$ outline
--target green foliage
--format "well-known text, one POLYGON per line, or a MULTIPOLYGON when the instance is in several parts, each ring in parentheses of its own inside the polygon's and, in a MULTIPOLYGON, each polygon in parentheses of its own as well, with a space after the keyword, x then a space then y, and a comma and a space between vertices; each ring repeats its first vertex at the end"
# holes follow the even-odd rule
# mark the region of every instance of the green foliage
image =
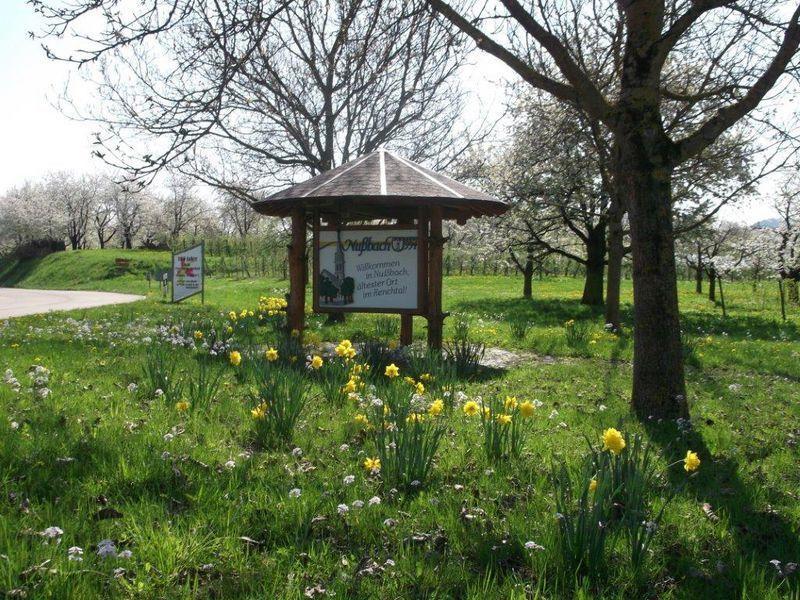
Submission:
POLYGON ((519 402, 513 397, 506 397, 503 401, 495 397, 488 401, 481 400, 481 409, 479 413, 483 442, 483 450, 488 461, 492 463, 498 463, 507 459, 519 457, 522 451, 526 435, 530 427, 530 416, 525 417, 520 412, 519 402))
POLYGON ((388 340, 396 340, 399 335, 400 325, 399 320, 396 316, 384 315, 378 315, 375 319, 375 334, 379 339, 388 340))
POLYGON ((526 320, 517 318, 510 318, 507 320, 510 331, 513 338, 520 341, 525 340, 532 326, 530 322, 526 320))
POLYGON ((261 447, 270 448, 285 445, 292 441, 297 423, 306 404, 310 390, 310 383, 304 373, 289 368, 258 361, 254 370, 257 393, 252 395, 253 407, 252 412, 256 441, 261 447))
POLYGON ((585 321, 575 321, 573 318, 564 323, 564 333, 567 345, 573 348, 582 347, 586 345, 590 336, 592 327, 591 324, 585 321))
POLYGON ((185 384, 188 399, 191 411, 206 410, 218 394, 225 370, 224 365, 205 356, 197 356, 197 369, 194 373, 190 373, 185 384))
POLYGON ((486 347, 485 344, 478 342, 473 342, 468 339, 455 339, 444 344, 444 355, 446 360, 453 368, 458 377, 465 378, 474 378, 480 370, 486 347))
POLYGON ((142 366, 143 377, 146 385, 145 390, 150 395, 157 394, 160 389, 164 400, 171 404, 181 400, 183 384, 179 377, 178 362, 175 358, 174 350, 159 342, 153 342, 148 348, 142 366))
POLYGON ((359 340, 359 360, 369 365, 370 369, 373 373, 383 373, 385 367, 391 364, 404 364, 406 360, 405 356, 406 352, 404 348, 395 346, 391 347, 384 341, 380 339, 370 338, 359 340))
POLYGON ((434 459, 446 429, 444 419, 428 414, 428 408, 420 397, 413 396, 411 390, 402 382, 396 381, 383 388, 384 396, 383 402, 373 401, 369 408, 369 432, 375 451, 381 462, 381 478, 385 485, 408 491, 418 491, 428 483, 434 459))
POLYGON ((333 356, 324 360, 323 366, 315 372, 315 378, 322 392, 323 397, 329 405, 337 407, 342 407, 347 399, 347 393, 344 388, 345 384, 348 380, 350 371, 353 361, 339 356, 333 356))
POLYGON ((652 507, 652 499, 661 488, 650 449, 640 434, 634 434, 619 454, 598 450, 589 442, 589 451, 583 458, 579 466, 571 469, 562 464, 551 466, 551 480, 556 491, 555 500, 557 514, 559 551, 566 571, 597 580, 608 570, 609 548, 620 536, 626 542, 632 572, 638 580, 648 556, 653 539, 660 526, 666 507, 674 496, 675 489, 668 491, 657 512, 652 507))

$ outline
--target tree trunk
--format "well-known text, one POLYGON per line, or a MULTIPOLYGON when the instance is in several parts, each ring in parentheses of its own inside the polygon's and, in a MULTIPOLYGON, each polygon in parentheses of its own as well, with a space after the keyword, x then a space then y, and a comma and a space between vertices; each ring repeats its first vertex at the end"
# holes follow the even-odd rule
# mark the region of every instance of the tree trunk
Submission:
POLYGON ((707 274, 709 282, 709 292, 708 299, 713 302, 716 302, 716 282, 717 278, 715 269, 712 268, 708 270, 707 274))
POLYGON ((603 219, 595 228, 589 230, 586 246, 587 255, 585 283, 581 303, 586 305, 597 306, 603 305, 604 301, 603 291, 606 248, 606 226, 603 219))
POLYGON ((530 252, 528 253, 523 271, 524 282, 523 283, 523 299, 532 299, 532 281, 534 269, 533 268, 533 258, 530 252))
MULTIPOLYGON (((631 234, 634 302, 634 350, 632 407, 641 419, 671 419, 688 416, 678 302, 671 201, 671 183, 672 169, 668 161, 670 148, 661 128, 657 112, 648 112, 647 107, 629 108, 628 122, 621 122, 616 140, 619 157, 617 178, 625 195, 631 234)), ((634 104, 639 99, 629 99, 634 104)))
POLYGON ((612 206, 609 212, 608 231, 608 254, 605 322, 613 331, 617 331, 621 328, 620 305, 620 294, 622 271, 622 262, 624 254, 624 234, 622 226, 622 220, 624 213, 619 200, 612 200, 612 206))
POLYGON ((697 246, 697 265, 695 277, 695 290, 697 294, 702 294, 703 272, 702 253, 702 249, 699 243, 697 246))
POLYGON ((798 290, 798 282, 793 279, 789 278, 786 280, 787 298, 790 303, 796 305, 800 304, 800 290, 798 290))

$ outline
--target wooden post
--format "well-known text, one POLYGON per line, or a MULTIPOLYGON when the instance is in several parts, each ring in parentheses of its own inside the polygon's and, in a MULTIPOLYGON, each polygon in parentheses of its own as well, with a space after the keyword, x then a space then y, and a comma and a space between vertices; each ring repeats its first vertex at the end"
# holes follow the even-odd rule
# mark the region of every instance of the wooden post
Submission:
POLYGON ((411 344, 413 340, 413 315, 404 313, 400 315, 401 322, 400 331, 400 345, 407 346, 411 344))
POLYGON ((443 274, 442 261, 443 252, 442 219, 442 211, 441 206, 433 205, 430 210, 430 226, 428 242, 429 254, 428 275, 429 279, 428 288, 428 345, 430 349, 441 350, 443 337, 442 290, 442 278, 443 274))
POLYGON ((288 325, 290 331, 296 330, 302 334, 304 326, 306 269, 305 252, 306 232, 304 211, 301 207, 292 211, 291 218, 291 243, 288 248, 289 280, 289 295, 287 311, 288 325))

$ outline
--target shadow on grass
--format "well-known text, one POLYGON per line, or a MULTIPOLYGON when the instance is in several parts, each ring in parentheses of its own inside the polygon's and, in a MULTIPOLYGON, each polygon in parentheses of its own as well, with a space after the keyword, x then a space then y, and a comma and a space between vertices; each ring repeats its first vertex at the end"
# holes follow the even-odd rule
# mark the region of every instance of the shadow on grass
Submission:
MULTIPOLYGON (((721 521, 727 524, 733 545, 723 554, 718 556, 718 564, 706 564, 706 573, 701 573, 696 565, 688 564, 690 554, 675 540, 668 561, 668 572, 687 572, 696 574, 687 578, 682 584, 693 598, 701 596, 724 598, 739 597, 745 588, 745 571, 736 568, 737 561, 752 559, 756 569, 761 570, 767 581, 778 573, 769 562, 776 559, 784 563, 795 561, 800 553, 800 539, 796 528, 790 520, 774 511, 768 505, 763 509, 759 508, 754 487, 742 479, 739 462, 727 456, 713 457, 701 434, 693 430, 683 439, 675 423, 646 422, 644 426, 651 441, 661 447, 669 462, 681 461, 688 447, 700 455, 703 465, 698 475, 690 479, 680 493, 697 503, 697 511, 703 510, 703 504, 708 503, 712 512, 708 517, 713 520, 721 516, 721 521)), ((686 473, 677 465, 669 473, 671 485, 680 488, 684 484, 686 473)), ((795 594, 798 590, 798 577, 785 580, 783 590, 790 585, 795 594)))
MULTIPOLYGON (((490 314, 503 315, 510 320, 528 320, 538 325, 551 326, 561 326, 569 319, 593 321, 602 316, 604 311, 603 307, 588 306, 581 304, 579 299, 554 299, 490 298, 483 297, 479 299, 469 300, 465 299, 451 303, 449 307, 452 312, 469 312, 479 314, 490 314)), ((629 319, 631 315, 628 309, 625 313, 625 318, 629 319)))
POLYGON ((783 323, 777 320, 754 316, 731 316, 724 318, 719 315, 691 311, 681 313, 681 321, 684 332, 695 335, 724 335, 731 339, 764 340, 770 341, 781 340, 800 340, 800 330, 794 322, 787 322, 783 323))

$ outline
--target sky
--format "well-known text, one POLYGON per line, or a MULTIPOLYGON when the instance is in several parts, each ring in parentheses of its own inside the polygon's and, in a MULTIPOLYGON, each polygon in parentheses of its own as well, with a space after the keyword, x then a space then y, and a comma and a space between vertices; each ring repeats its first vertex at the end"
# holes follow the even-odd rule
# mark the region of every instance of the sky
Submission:
POLYGON ((69 66, 47 60, 37 40, 29 39, 27 32, 38 28, 36 16, 24 0, 0 0, 0 130, 5 141, 0 146, 0 191, 55 170, 96 171, 103 166, 91 157, 91 127, 89 123, 72 121, 63 115, 53 106, 70 73, 69 66))
MULTIPOLYGON (((30 39, 27 32, 41 28, 37 17, 24 0, 0 0, 0 129, 4 142, 0 146, 0 193, 16 185, 42 177, 49 172, 61 170, 90 173, 106 171, 103 161, 91 156, 91 135, 95 127, 89 123, 72 120, 60 112, 55 105, 74 67, 70 65, 51 61, 46 58, 38 40, 30 39)), ((481 113, 499 105, 504 95, 503 76, 513 77, 498 60, 477 51, 463 83, 473 97, 468 113, 481 113)), ((762 187, 762 199, 725 210, 721 217, 739 222, 752 223, 775 215, 767 199, 773 188, 769 186, 762 187)))

